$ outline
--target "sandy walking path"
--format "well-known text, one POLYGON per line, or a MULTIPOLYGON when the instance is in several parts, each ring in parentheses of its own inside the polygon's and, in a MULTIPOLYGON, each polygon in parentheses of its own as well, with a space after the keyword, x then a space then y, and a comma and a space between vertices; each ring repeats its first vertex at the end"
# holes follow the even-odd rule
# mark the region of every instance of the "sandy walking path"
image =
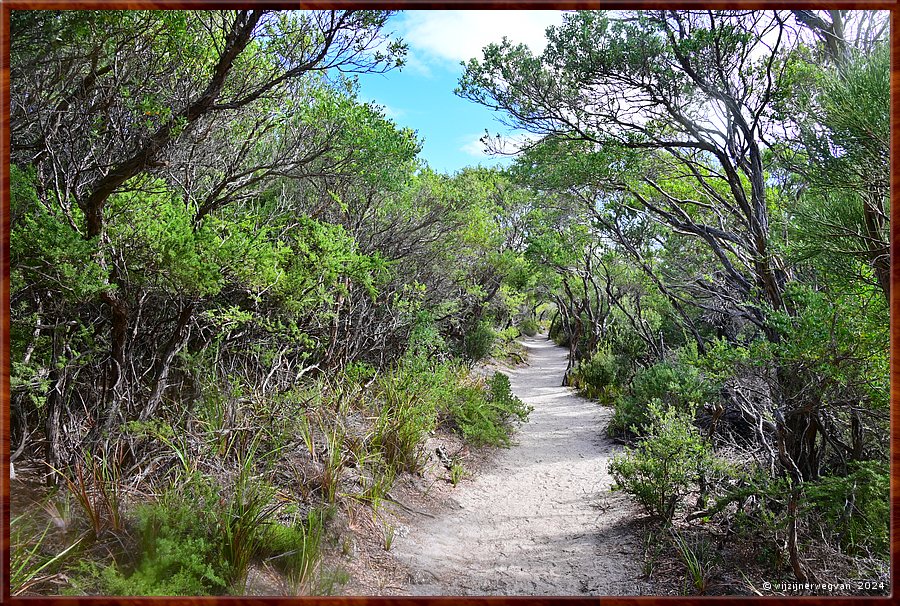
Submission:
POLYGON ((609 493, 608 461, 619 449, 602 431, 612 411, 579 396, 561 384, 568 352, 542 336, 522 340, 529 352, 528 365, 509 371, 513 393, 535 408, 528 420, 513 437, 517 444, 501 452, 495 463, 473 480, 463 481, 453 492, 454 509, 433 519, 422 517, 413 521, 409 533, 396 539, 392 553, 413 570, 407 591, 413 595, 634 595, 647 591, 640 579, 641 547, 629 523, 638 513, 620 493, 609 493))

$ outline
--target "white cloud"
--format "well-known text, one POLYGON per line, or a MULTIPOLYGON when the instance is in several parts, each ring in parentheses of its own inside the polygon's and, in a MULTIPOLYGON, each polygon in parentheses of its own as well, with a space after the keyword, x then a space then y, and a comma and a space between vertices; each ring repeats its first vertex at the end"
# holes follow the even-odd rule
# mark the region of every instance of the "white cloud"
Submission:
POLYGON ((474 157, 481 158, 487 157, 489 154, 485 152, 485 147, 481 140, 482 135, 471 135, 468 141, 459 148, 462 152, 466 153, 474 157))
POLYGON ((411 53, 406 56, 404 65, 402 69, 407 70, 425 77, 430 78, 434 77, 432 71, 427 62, 424 61, 414 54, 411 53))
POLYGON ((410 55, 423 53, 431 57, 456 64, 471 58, 482 58, 482 48, 492 42, 500 42, 504 35, 514 43, 525 43, 535 52, 541 52, 546 44, 545 29, 550 25, 559 25, 562 21, 562 11, 526 11, 504 10, 491 11, 471 10, 449 11, 405 11, 398 24, 399 33, 410 46, 410 55))

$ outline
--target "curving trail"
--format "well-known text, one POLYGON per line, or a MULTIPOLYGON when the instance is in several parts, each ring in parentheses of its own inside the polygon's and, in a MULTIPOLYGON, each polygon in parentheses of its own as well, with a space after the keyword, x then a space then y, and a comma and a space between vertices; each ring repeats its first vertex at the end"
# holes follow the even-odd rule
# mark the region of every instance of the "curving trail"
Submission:
POLYGON ((612 411, 575 394, 570 388, 560 386, 566 366, 567 352, 542 336, 522 340, 528 350, 528 365, 508 371, 514 393, 534 408, 529 420, 514 436, 518 444, 501 452, 494 463, 472 481, 463 481, 453 492, 454 509, 433 519, 418 518, 412 522, 408 535, 396 539, 393 554, 413 571, 406 591, 414 595, 634 595, 648 592, 641 578, 641 545, 629 523, 638 513, 620 493, 609 493, 611 478, 607 472, 607 462, 620 448, 604 435, 605 424, 612 411))

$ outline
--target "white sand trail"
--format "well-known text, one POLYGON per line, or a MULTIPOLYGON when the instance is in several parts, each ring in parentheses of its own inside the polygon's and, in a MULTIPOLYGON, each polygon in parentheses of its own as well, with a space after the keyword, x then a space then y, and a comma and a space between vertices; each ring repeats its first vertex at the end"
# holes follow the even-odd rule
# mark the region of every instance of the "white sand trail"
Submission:
POLYGON ((454 509, 433 519, 422 517, 413 522, 409 533, 397 538, 391 551, 414 571, 407 591, 414 595, 634 595, 649 591, 640 580, 641 547, 629 523, 638 513, 621 493, 610 493, 611 478, 607 471, 607 462, 620 448, 605 436, 604 428, 612 411, 575 394, 570 388, 561 386, 568 353, 543 336, 522 340, 529 353, 528 364, 509 371, 513 392, 534 409, 528 422, 513 436, 517 444, 501 452, 494 463, 474 480, 462 482, 453 493, 454 509))

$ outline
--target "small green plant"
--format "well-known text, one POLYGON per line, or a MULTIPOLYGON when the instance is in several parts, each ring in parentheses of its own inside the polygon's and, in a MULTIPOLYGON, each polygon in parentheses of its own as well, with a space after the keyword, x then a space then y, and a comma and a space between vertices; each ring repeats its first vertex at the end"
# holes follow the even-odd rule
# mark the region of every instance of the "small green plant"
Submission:
POLYGON ((313 459, 314 461, 316 458, 316 445, 313 425, 308 414, 301 414, 297 422, 297 429, 305 446, 313 459))
POLYGON ((379 400, 382 405, 378 411, 370 441, 370 449, 380 452, 387 465, 395 466, 398 470, 414 472, 420 469, 424 461, 422 444, 427 434, 433 430, 437 421, 437 407, 443 387, 442 383, 453 375, 449 365, 443 364, 432 367, 424 365, 422 361, 404 360, 398 367, 378 379, 379 400))
POLYGON ((623 490, 631 495, 651 514, 660 518, 666 523, 670 522, 682 498, 698 484, 701 477, 708 476, 717 468, 717 462, 712 455, 709 447, 693 424, 691 413, 664 406, 659 400, 652 400, 648 407, 650 421, 646 430, 646 436, 635 449, 626 449, 624 453, 613 458, 609 465, 609 469, 615 481, 613 490, 623 490))
POLYGON ((68 472, 54 470, 64 481, 69 493, 73 496, 96 538, 108 529, 119 531, 123 528, 122 496, 124 490, 121 478, 120 465, 121 450, 116 450, 114 454, 101 451, 95 453, 85 448, 68 472))
POLYGON ((317 582, 313 593, 314 595, 327 596, 335 595, 337 588, 346 584, 350 580, 350 576, 348 572, 341 568, 322 572, 317 582))
POLYGON ((661 558, 662 558, 665 550, 664 542, 660 539, 660 535, 655 529, 648 529, 643 538, 643 565, 642 569, 643 573, 647 579, 651 579, 661 558))
POLYGON ((670 529, 670 537, 687 571, 687 577, 696 592, 702 595, 706 594, 716 571, 717 563, 717 555, 714 547, 710 541, 702 538, 697 538, 690 540, 683 536, 673 529, 670 529))
POLYGON ((153 554, 143 558, 139 566, 127 577, 114 566, 105 567, 101 576, 105 593, 109 595, 138 596, 171 596, 218 595, 223 593, 226 583, 214 561, 214 543, 205 537, 187 535, 174 537, 158 536, 153 545, 153 554))
POLYGON ((538 322, 533 318, 528 318, 519 323, 519 330, 524 334, 529 337, 533 337, 540 331, 540 326, 538 322))
POLYGON ((454 423, 467 441, 478 445, 485 444, 500 446, 509 446, 512 428, 510 422, 514 417, 524 423, 533 408, 526 405, 512 393, 508 376, 502 373, 495 373, 488 381, 485 390, 477 385, 464 385, 456 389, 455 400, 449 410, 454 423))
POLYGON ((240 459, 238 473, 229 497, 225 500, 223 511, 219 520, 218 529, 222 542, 222 557, 226 567, 226 580, 229 587, 234 593, 243 591, 250 562, 259 552, 265 536, 265 528, 270 524, 278 505, 272 502, 274 491, 253 478, 252 473, 258 444, 254 442, 240 459))
POLYGON ((24 514, 10 520, 10 573, 9 580, 11 597, 24 594, 31 588, 55 577, 61 565, 66 559, 80 544, 84 537, 80 538, 72 544, 57 554, 47 553, 46 538, 52 524, 48 524, 41 533, 30 532, 30 527, 24 514))
POLYGON ((216 488, 195 475, 182 485, 168 488, 157 501, 137 505, 134 511, 140 543, 136 561, 119 563, 104 567, 97 572, 102 592, 109 595, 163 596, 222 595, 227 587, 226 577, 228 572, 221 556, 220 538, 214 530, 217 504, 216 488))
POLYGON ((325 529, 325 511, 314 509, 309 511, 304 519, 300 519, 290 525, 272 524, 267 529, 262 556, 285 576, 294 593, 309 592, 321 559, 321 547, 325 529))
MULTIPOLYGON (((219 457, 226 458, 234 445, 236 434, 231 429, 229 410, 229 397, 220 386, 209 385, 202 391, 203 397, 199 399, 198 414, 198 421, 204 427, 207 443, 219 457)), ((186 471, 189 470, 188 460, 180 455, 184 450, 183 445, 176 445, 170 444, 186 471)))
POLYGON ((517 417, 521 421, 525 421, 533 408, 524 404, 521 400, 512 393, 511 385, 508 375, 497 371, 488 381, 488 385, 492 402, 498 407, 509 415, 517 417))
POLYGON ((382 528, 383 533, 384 543, 383 543, 385 551, 390 551, 392 546, 396 531, 395 527, 391 524, 387 524, 382 528))
POLYGON ((369 472, 362 477, 363 488, 358 497, 359 499, 368 502, 374 512, 377 512, 383 500, 387 495, 396 480, 397 470, 395 466, 387 464, 386 465, 379 455, 369 458, 365 465, 357 465, 358 468, 369 472))
POLYGON ((345 367, 343 372, 348 381, 354 384, 365 384, 377 374, 376 368, 369 364, 362 362, 352 362, 345 367))
POLYGON ((328 503, 334 503, 338 493, 344 469, 348 461, 348 455, 345 448, 346 433, 338 418, 331 423, 321 422, 320 429, 326 440, 326 449, 324 454, 323 469, 321 477, 321 484, 325 498, 328 503))
POLYGON ((466 471, 462 464, 457 462, 453 462, 450 469, 450 480, 453 486, 456 486, 462 480, 466 473, 466 471))
POLYGON ((616 396, 620 372, 619 362, 608 348, 600 348, 589 358, 582 360, 576 365, 571 374, 571 385, 584 393, 587 397, 604 401, 612 400, 616 396))

